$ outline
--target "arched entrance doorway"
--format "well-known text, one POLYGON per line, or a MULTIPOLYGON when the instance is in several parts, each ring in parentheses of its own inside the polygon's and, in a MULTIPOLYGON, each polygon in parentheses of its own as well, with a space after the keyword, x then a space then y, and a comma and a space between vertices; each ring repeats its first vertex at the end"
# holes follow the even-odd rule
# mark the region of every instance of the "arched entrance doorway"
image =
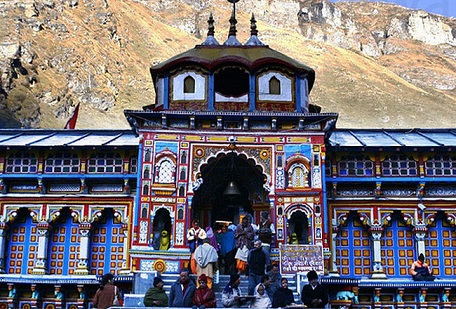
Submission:
POLYGON ((289 243, 294 244, 309 244, 309 222, 307 214, 303 210, 298 208, 298 209, 294 211, 291 215, 288 220, 288 235, 289 243))
POLYGON ((203 182, 199 188, 194 192, 194 197, 192 203, 192 219, 196 218, 199 219, 203 227, 210 226, 214 227, 218 223, 222 222, 225 224, 232 223, 237 224, 242 216, 246 214, 253 214, 254 208, 268 207, 269 202, 267 197, 268 193, 263 187, 265 180, 262 168, 244 154, 239 154, 235 152, 221 153, 216 156, 209 159, 206 164, 202 165, 200 171, 203 182))

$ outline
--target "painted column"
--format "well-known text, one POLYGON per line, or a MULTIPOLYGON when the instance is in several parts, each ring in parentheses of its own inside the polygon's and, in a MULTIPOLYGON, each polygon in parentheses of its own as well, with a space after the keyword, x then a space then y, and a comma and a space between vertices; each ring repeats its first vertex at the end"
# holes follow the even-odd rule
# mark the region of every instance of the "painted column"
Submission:
POLYGON ((208 97, 208 99, 207 97, 208 103, 207 110, 210 111, 214 111, 215 109, 215 98, 214 79, 214 74, 212 71, 208 76, 208 94, 207 92, 208 97))
POLYGON ((38 242, 38 246, 37 255, 34 267, 31 274, 42 274, 40 275, 48 274, 48 270, 46 269, 47 265, 48 254, 49 232, 50 224, 46 221, 42 221, 37 224, 38 242))
POLYGON ((89 275, 89 265, 88 265, 90 250, 90 240, 91 224, 86 222, 79 225, 80 240, 78 260, 77 268, 75 272, 76 275, 89 275))
POLYGON ((416 224, 414 229, 413 231, 415 236, 416 244, 416 249, 417 255, 418 257, 421 253, 425 256, 425 240, 427 229, 425 224, 423 223, 420 223, 416 224))
POLYGON ((5 255, 6 245, 6 235, 7 227, 6 223, 2 222, 0 224, 0 274, 3 273, 5 273, 6 269, 5 268, 5 261, 6 253, 5 255))
POLYGON ((331 260, 329 272, 329 275, 335 277, 341 276, 340 275, 337 270, 336 259, 336 239, 339 229, 337 224, 337 220, 335 218, 330 222, 332 223, 331 244, 331 260))
POLYGON ((250 75, 249 78, 249 111, 255 111, 256 109, 256 76, 254 75, 250 75))
POLYGON ((123 255, 122 259, 123 259, 122 263, 122 267, 120 271, 120 274, 128 274, 132 271, 129 270, 129 266, 127 262, 128 260, 128 225, 123 223, 122 222, 122 227, 121 232, 124 236, 123 241, 123 255))
POLYGON ((373 244, 373 270, 371 278, 376 279, 386 279, 387 277, 384 271, 381 260, 381 244, 380 242, 383 231, 383 227, 379 224, 372 224, 370 231, 373 244))

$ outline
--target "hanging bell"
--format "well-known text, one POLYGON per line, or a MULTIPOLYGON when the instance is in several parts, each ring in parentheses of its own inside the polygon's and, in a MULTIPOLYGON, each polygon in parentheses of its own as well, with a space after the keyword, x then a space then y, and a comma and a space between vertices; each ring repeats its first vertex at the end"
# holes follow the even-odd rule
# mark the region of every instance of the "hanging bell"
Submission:
POLYGON ((229 195, 233 196, 234 195, 241 195, 241 194, 235 182, 234 181, 230 181, 223 194, 224 195, 229 195))

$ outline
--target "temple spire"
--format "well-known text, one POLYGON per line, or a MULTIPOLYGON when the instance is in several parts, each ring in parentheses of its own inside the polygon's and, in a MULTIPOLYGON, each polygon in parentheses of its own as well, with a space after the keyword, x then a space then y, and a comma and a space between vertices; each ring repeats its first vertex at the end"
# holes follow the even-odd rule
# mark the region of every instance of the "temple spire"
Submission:
POLYGON ((236 10, 235 4, 240 0, 227 0, 231 3, 233 3, 233 10, 229 22, 230 20, 230 27, 229 31, 228 38, 224 43, 224 45, 234 45, 232 46, 239 45, 243 45, 237 40, 236 35, 237 30, 236 27, 237 21, 235 16, 236 10))
POLYGON ((211 11, 209 18, 207 22, 208 24, 208 29, 207 36, 206 40, 201 44, 203 45, 220 45, 214 36, 215 32, 214 21, 213 16, 211 11))
POLYGON ((251 31, 251 35, 249 39, 245 44, 245 45, 252 46, 262 46, 264 45, 259 39, 257 35, 258 33, 256 22, 253 12, 250 22, 251 20, 251 25, 250 27, 251 31))

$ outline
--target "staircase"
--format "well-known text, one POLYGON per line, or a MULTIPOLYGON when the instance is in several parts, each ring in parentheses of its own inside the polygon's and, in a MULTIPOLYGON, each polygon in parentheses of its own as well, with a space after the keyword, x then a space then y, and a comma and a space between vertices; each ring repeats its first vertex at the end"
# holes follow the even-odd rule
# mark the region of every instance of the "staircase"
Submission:
MULTIPOLYGON (((214 283, 212 288, 216 294, 217 302, 217 307, 224 307, 221 303, 222 296, 222 292, 225 287, 229 282, 230 276, 228 275, 220 275, 218 284, 214 283)), ((124 307, 144 307, 142 300, 143 300, 144 294, 125 294, 124 297, 124 307)), ((165 284, 164 290, 169 291, 172 284, 179 278, 179 274, 162 274, 161 277, 165 284)), ((289 287, 293 292, 295 296, 295 303, 301 303, 299 294, 297 290, 297 286, 295 278, 286 276, 288 280, 289 287)), ((248 277, 242 275, 241 278, 240 287, 242 294, 248 294, 248 277)), ((196 281, 196 275, 190 275, 191 280, 196 281)), ((150 281, 150 286, 152 286, 153 278, 150 281)))

